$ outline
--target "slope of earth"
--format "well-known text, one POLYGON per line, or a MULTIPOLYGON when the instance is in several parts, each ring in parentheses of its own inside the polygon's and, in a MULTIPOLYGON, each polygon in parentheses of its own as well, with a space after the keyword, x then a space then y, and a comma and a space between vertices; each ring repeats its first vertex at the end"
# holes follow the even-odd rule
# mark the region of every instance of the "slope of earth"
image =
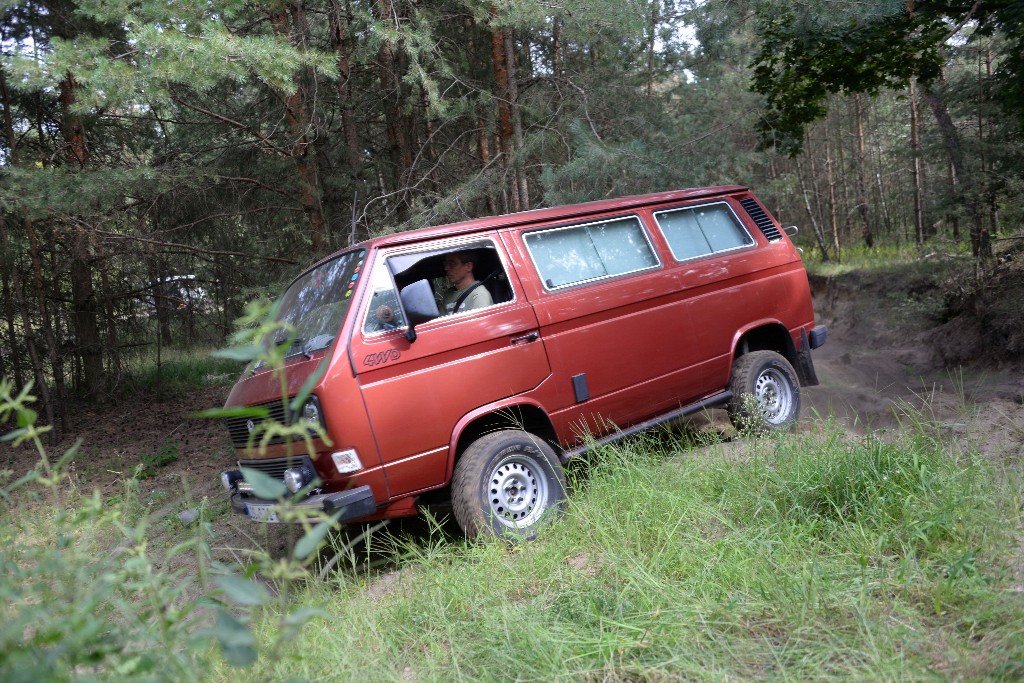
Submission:
POLYGON ((826 277, 818 275, 810 278, 818 323, 829 325, 829 342, 812 353, 821 385, 804 390, 804 416, 831 416, 858 430, 898 427, 906 408, 923 409, 926 418, 960 428, 992 442, 991 448, 1004 453, 1012 443, 1001 444, 1024 424, 1024 360, 1020 353, 1020 329, 1024 329, 1024 305, 1018 293, 1024 285, 1024 259, 1010 259, 980 278, 964 276, 962 264, 909 265, 826 277), (992 319, 998 317, 1000 329, 1018 333, 993 334, 992 319))

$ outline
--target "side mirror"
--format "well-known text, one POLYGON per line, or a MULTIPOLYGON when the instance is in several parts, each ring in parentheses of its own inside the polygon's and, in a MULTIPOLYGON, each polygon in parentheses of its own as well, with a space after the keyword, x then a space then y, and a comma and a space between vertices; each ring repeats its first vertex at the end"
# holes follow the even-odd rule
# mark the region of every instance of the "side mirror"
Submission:
POLYGON ((415 326, 438 317, 439 312, 432 288, 426 278, 414 282, 401 289, 400 294, 401 303, 406 315, 406 319, 408 323, 408 329, 405 333, 406 338, 411 342, 416 340, 415 326))

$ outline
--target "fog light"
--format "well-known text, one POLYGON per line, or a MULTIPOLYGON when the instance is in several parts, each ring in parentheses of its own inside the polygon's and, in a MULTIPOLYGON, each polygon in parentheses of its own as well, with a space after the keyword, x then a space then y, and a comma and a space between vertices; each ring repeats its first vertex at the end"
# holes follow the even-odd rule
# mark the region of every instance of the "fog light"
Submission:
POLYGON ((332 453, 331 458, 339 474, 347 473, 357 471, 362 469, 362 465, 355 450, 350 449, 332 453))
POLYGON ((225 471, 221 473, 221 480, 222 484, 227 491, 231 492, 235 490, 237 483, 242 478, 242 474, 238 469, 233 471, 225 471))
POLYGON ((300 467, 298 468, 291 468, 284 471, 283 475, 283 479, 286 486, 291 493, 296 493, 313 480, 313 474, 307 467, 300 467))

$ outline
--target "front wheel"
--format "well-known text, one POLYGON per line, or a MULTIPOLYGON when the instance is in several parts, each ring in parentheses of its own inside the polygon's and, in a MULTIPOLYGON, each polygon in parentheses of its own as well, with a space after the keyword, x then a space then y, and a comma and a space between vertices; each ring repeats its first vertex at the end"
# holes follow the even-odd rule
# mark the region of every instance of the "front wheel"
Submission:
POLYGON ((750 424, 756 428, 760 425, 775 430, 793 430, 798 417, 800 406, 800 393, 798 377, 791 364, 781 355, 774 351, 752 351, 740 357, 734 362, 729 388, 734 394, 727 407, 733 422, 750 424), (744 395, 753 396, 756 409, 744 403, 744 395))
POLYGON ((483 533, 512 536, 524 540, 533 538, 544 519, 561 511, 565 498, 565 477, 551 447, 539 437, 521 430, 502 430, 485 435, 472 443, 460 458, 454 472, 451 489, 454 516, 468 538, 473 538, 483 533))

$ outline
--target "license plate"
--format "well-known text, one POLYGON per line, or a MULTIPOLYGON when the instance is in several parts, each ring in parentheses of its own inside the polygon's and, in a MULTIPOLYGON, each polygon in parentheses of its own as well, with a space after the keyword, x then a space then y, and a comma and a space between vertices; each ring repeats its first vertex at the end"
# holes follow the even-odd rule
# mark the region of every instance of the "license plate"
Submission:
POLYGON ((267 504, 246 504, 246 512, 253 521, 271 523, 276 523, 280 522, 273 505, 267 504))

